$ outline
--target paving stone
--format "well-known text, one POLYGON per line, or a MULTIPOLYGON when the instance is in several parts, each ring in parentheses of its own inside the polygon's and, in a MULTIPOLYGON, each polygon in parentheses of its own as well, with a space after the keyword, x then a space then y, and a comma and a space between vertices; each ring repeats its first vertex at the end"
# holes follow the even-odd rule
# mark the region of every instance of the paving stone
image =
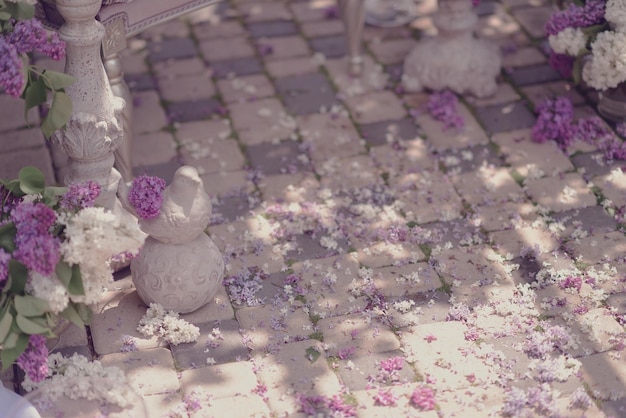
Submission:
POLYGON ((286 414, 290 415, 297 412, 298 408, 295 397, 295 393, 306 395, 319 395, 332 396, 339 393, 341 386, 336 376, 324 359, 324 351, 319 341, 313 340, 306 340, 283 345, 278 353, 262 357, 255 357, 258 368, 257 375, 260 381, 268 387, 267 395, 269 408, 276 414, 286 414), (313 349, 322 354, 316 361, 309 361, 306 356, 307 351, 313 349))
POLYGON ((255 3, 252 2, 248 3, 242 3, 237 5, 237 7, 244 17, 245 21, 250 22, 254 22, 272 20, 289 20, 293 18, 291 13, 286 4, 265 2, 267 3, 255 3))
POLYGON ((231 139, 223 140, 214 140, 210 138, 203 141, 202 140, 186 142, 181 151, 182 154, 181 159, 182 164, 195 166, 201 174, 210 174, 225 171, 231 171, 242 170, 246 163, 245 158, 240 149, 239 145, 236 141, 231 139))
POLYGON ((337 19, 329 19, 327 20, 322 20, 307 22, 303 22, 300 27, 303 34, 308 38, 314 38, 333 35, 337 35, 341 34, 345 32, 345 28, 343 22, 337 19))
POLYGON ((387 86, 388 77, 382 66, 374 61, 368 54, 363 57, 363 66, 361 76, 355 77, 349 73, 349 65, 347 57, 325 60, 324 65, 329 74, 332 81, 342 98, 357 96, 372 92, 377 92, 382 90, 387 86))
POLYGON ((210 399, 201 410, 193 412, 189 415, 193 418, 213 417, 226 416, 234 418, 267 418, 272 416, 267 405, 260 396, 253 394, 244 396, 235 396, 227 398, 210 399))
POLYGON ((299 234, 292 240, 294 248, 288 251, 285 256, 287 260, 291 260, 302 261, 308 258, 313 259, 324 258, 345 252, 348 248, 347 242, 341 239, 332 239, 336 244, 336 248, 328 248, 322 245, 320 241, 322 237, 316 237, 306 234, 299 234))
POLYGON ((175 38, 171 39, 166 39, 160 42, 153 42, 149 43, 150 59, 153 61, 162 61, 172 59, 190 58, 197 55, 197 49, 192 39, 188 38, 175 38))
POLYGON ((146 166, 169 162, 176 158, 176 145, 172 134, 165 132, 154 132, 154 133, 135 135, 131 144, 132 150, 132 162, 134 166, 146 166))
POLYGON ((304 156, 302 147, 298 142, 290 141, 283 141, 277 144, 269 143, 254 144, 246 147, 246 152, 251 165, 255 169, 267 175, 276 174, 294 173, 299 171, 306 170, 306 164, 300 156, 304 156))
POLYGON ((139 322, 146 312, 146 307, 133 289, 119 292, 107 292, 103 297, 103 301, 99 303, 93 315, 90 326, 94 349, 97 354, 102 355, 120 352, 124 344, 124 340, 127 336, 131 338, 138 349, 143 350, 163 346, 164 342, 160 341, 155 337, 147 338, 140 334, 136 329, 139 322))
POLYGON ((142 396, 146 395, 178 391, 180 386, 174 366, 173 360, 170 351, 164 348, 154 348, 156 349, 138 351, 132 352, 108 354, 101 357, 100 361, 104 367, 109 367, 114 366, 123 369, 131 387, 133 389, 142 396))
POLYGON ((139 91, 152 90, 156 89, 156 84, 155 84, 153 76, 146 72, 144 73, 124 74, 124 80, 132 92, 139 91))
POLYGON ((311 57, 303 57, 301 58, 296 58, 274 61, 270 61, 266 63, 267 71, 272 78, 279 78, 302 74, 319 72, 319 64, 315 63, 311 57))
POLYGON ((395 120, 400 119, 406 116, 406 111, 397 97, 392 93, 388 91, 380 91, 378 92, 372 92, 361 95, 346 98, 345 102, 353 117, 356 123, 363 124, 373 123, 388 120, 395 120))
POLYGON ((319 183, 312 172, 301 172, 301 173, 278 175, 265 176, 258 185, 260 189, 265 201, 288 202, 302 202, 314 200, 316 194, 319 188, 319 183))
POLYGON ((211 173, 201 175, 207 194, 212 197, 224 197, 240 195, 248 193, 253 190, 253 186, 247 177, 247 172, 243 171, 230 171, 228 172, 211 173))
POLYGON ((465 219, 461 218, 459 219, 449 220, 445 221, 428 223, 420 226, 419 233, 419 242, 440 247, 441 245, 448 246, 451 244, 454 246, 470 246, 486 242, 486 237, 474 223, 465 219))
POLYGON ((533 38, 541 38, 545 37, 545 25, 550 17, 554 12, 553 7, 535 7, 533 8, 522 8, 513 10, 513 15, 533 38))
POLYGON ((574 258, 580 257, 582 262, 593 265, 621 260, 626 250, 626 239, 622 232, 612 231, 613 232, 593 234, 575 241, 571 241, 566 244, 567 251, 571 253, 574 258))
POLYGON ((202 367, 212 364, 220 364, 244 360, 248 358, 248 352, 247 348, 243 343, 239 330, 239 324, 234 320, 223 320, 218 322, 199 324, 200 331, 200 335, 198 339, 195 343, 180 344, 172 347, 172 352, 177 368, 182 369, 190 369, 202 367))
POLYGON ((401 39, 396 39, 370 43, 369 47, 377 61, 385 65, 393 64, 403 62, 409 53, 417 43, 414 39, 410 38, 401 39))
POLYGON ((0 154, 0 178, 5 179, 17 179, 20 170, 26 166, 36 166, 43 174, 47 185, 52 185, 57 184, 49 151, 44 147, 38 147, 29 149, 18 149, 13 151, 0 154))
POLYGON ((329 349, 328 353, 337 357, 342 350, 354 350, 355 355, 359 356, 385 352, 400 349, 400 342, 391 330, 380 322, 363 314, 351 314, 321 319, 317 324, 324 337, 325 341, 333 341, 333 347, 329 349))
POLYGON ((558 212, 566 210, 586 207, 596 205, 596 200, 595 196, 581 177, 581 176, 575 173, 570 173, 555 177, 547 177, 535 180, 528 180, 526 183, 526 189, 531 198, 542 207, 554 211, 558 212))
POLYGON ((521 223, 527 222, 531 222, 537 217, 535 207, 530 203, 506 202, 496 204, 492 206, 483 206, 476 210, 473 217, 479 224, 483 228, 487 231, 494 231, 506 229, 521 223))
POLYGON ((382 172, 389 173, 390 176, 396 176, 400 173, 404 173, 414 171, 433 170, 435 166, 435 161, 430 154, 426 142, 420 139, 416 139, 409 141, 400 141, 399 147, 393 144, 377 146, 370 148, 370 154, 376 164, 382 172))
POLYGON ((526 107, 522 102, 516 102, 505 105, 501 105, 476 108, 475 111, 478 119, 489 133, 497 133, 533 127, 535 120, 535 116, 526 107))
POLYGON ((217 85, 223 100, 227 103, 232 103, 249 101, 253 101, 262 98, 273 96, 275 92, 273 85, 265 75, 261 74, 223 79, 217 81, 217 85))
POLYGON ((329 7, 333 7, 334 3, 329 0, 322 0, 324 1, 306 2, 293 2, 289 4, 289 6, 294 16, 298 21, 303 22, 320 21, 326 19, 326 12, 329 7))
POLYGON ((372 387, 372 381, 376 385, 386 386, 397 385, 406 382, 413 382, 416 377, 414 372, 409 364, 405 362, 401 351, 391 351, 383 353, 375 353, 365 356, 360 356, 348 355, 342 359, 336 360, 336 369, 342 382, 351 392, 364 390, 372 387), (396 374, 393 379, 383 380, 385 373, 381 371, 380 363, 393 358, 399 358, 400 369, 396 374))
POLYGON ((514 257, 523 257, 529 254, 541 254, 550 253, 559 248, 559 243, 553 236, 550 231, 544 228, 523 227, 519 228, 494 232, 490 234, 490 238, 493 242, 495 247, 498 252, 507 258, 511 255, 514 257))
POLYGON ((212 62, 210 66, 216 78, 222 78, 227 77, 232 74, 236 76, 243 76, 261 73, 263 72, 263 68, 257 58, 253 57, 243 58, 212 62))
POLYGON ((564 229, 559 231, 559 236, 568 239, 575 239, 580 236, 581 232, 589 234, 610 232, 617 229, 617 222, 613 217, 609 216, 605 210, 599 206, 591 206, 583 208, 559 213, 553 215, 554 221, 560 222, 564 229))
POLYGON ((245 36, 239 36, 226 38, 204 40, 199 44, 199 48, 206 60, 210 62, 227 60, 250 57, 254 55, 255 53, 253 46, 245 36))
POLYGON ((50 352, 67 351, 70 349, 76 349, 74 350, 84 349, 90 358, 89 351, 89 345, 87 333, 84 326, 79 327, 73 323, 67 322, 60 325, 60 329, 55 330, 57 337, 46 340, 47 346, 50 352))
POLYGON ((452 176, 458 177, 466 174, 470 175, 480 171, 496 170, 503 165, 503 161, 495 150, 495 147, 490 144, 478 145, 462 149, 456 149, 444 150, 436 154, 439 164, 445 169, 446 173, 452 176))
POLYGON ((626 205, 626 173, 620 168, 614 168, 609 174, 593 178, 593 183, 600 188, 603 196, 607 199, 611 200, 618 208, 626 205))
MULTIPOLYGON (((315 331, 308 315, 300 308, 283 308, 269 304, 260 306, 244 307, 238 310, 236 314, 249 349, 271 352, 277 349, 284 343, 306 339, 315 331)), ((277 289, 282 289, 282 281, 278 283, 268 285, 277 289)))
POLYGON ((209 232, 211 237, 221 251, 225 251, 226 246, 231 247, 230 251, 234 251, 238 254, 244 254, 256 251, 259 245, 264 246, 272 245, 276 242, 275 233, 278 226, 274 223, 270 224, 269 220, 261 213, 256 213, 250 215, 243 219, 235 222, 224 224, 211 226, 209 232))
POLYGON ((320 53, 327 58, 337 58, 346 55, 347 51, 347 41, 345 35, 335 35, 331 36, 326 36, 315 38, 310 38, 309 41, 312 48, 316 53, 320 53))
POLYGON ((435 271, 426 263, 418 263, 399 266, 393 266, 378 268, 374 269, 374 274, 373 281, 376 287, 384 296, 393 297, 409 296, 418 293, 428 292, 440 287, 441 283, 435 271))
POLYGON ((557 71, 552 68, 549 64, 540 64, 535 66, 518 67, 510 71, 508 75, 516 86, 525 86, 547 82, 556 81, 560 80, 561 77, 557 71))
POLYGON ((622 360, 611 352, 592 355, 581 359, 583 379, 589 385, 591 390, 597 393, 600 399, 607 400, 620 398, 625 396, 626 378, 626 371, 621 365, 622 360))
POLYGON ((215 114, 219 115, 224 113, 225 110, 219 101, 213 98, 207 98, 209 99, 188 100, 169 103, 167 106, 167 111, 169 118, 172 122, 188 122, 207 118, 215 114))
POLYGON ((219 286, 216 294, 211 301, 194 311, 189 313, 180 315, 181 318, 195 325, 198 325, 210 322, 218 322, 224 320, 229 320, 234 318, 234 312, 232 306, 229 301, 225 288, 223 286, 219 286))
POLYGON ((556 145, 553 141, 541 144, 532 141, 530 130, 519 130, 498 134, 493 136, 493 141, 499 148, 506 162, 518 173, 524 177, 538 178, 547 175, 554 175, 573 170, 573 166, 570 161, 556 145))
POLYGON ((241 103, 233 103, 228 105, 230 111, 233 127, 236 131, 242 143, 246 145, 251 145, 266 142, 276 142, 283 139, 291 138, 295 131, 295 120, 286 114, 285 110, 281 103, 275 98, 268 98, 253 102, 241 103))
POLYGON ((476 26, 476 33, 478 37, 486 40, 499 46, 508 45, 514 45, 517 47, 527 45, 531 42, 521 29, 520 25, 514 17, 502 9, 498 9, 496 13, 488 16, 484 16, 480 17, 476 26))
POLYGON ((209 22, 193 25, 193 32, 198 39, 201 40, 230 37, 241 35, 245 33, 243 26, 238 20, 225 20, 218 23, 209 22))
POLYGON ((321 167, 316 165, 316 170, 322 177, 322 185, 336 190, 362 188, 382 183, 382 181, 371 159, 365 156, 357 156, 344 159, 339 159, 335 158, 328 160, 321 165, 321 167))
POLYGON ((353 156, 365 152, 365 149, 361 142, 361 138, 350 119, 345 114, 323 113, 312 113, 314 114, 303 115, 296 118, 300 134, 309 151, 310 156, 315 161, 322 161, 332 157, 337 157, 339 158, 353 156))
POLYGON ((481 206, 486 205, 493 205, 509 201, 518 201, 524 198, 524 194, 523 189, 518 185, 510 174, 508 168, 503 168, 486 166, 482 166, 480 169, 453 176, 452 181, 459 193, 469 204, 481 206))
POLYGON ((368 144, 374 146, 379 145, 383 145, 395 140, 413 140, 420 137, 417 126, 413 120, 409 118, 398 119, 400 120, 385 121, 368 124, 359 125, 359 129, 362 133, 363 137, 368 144))
POLYGON ((178 393, 165 393, 161 394, 147 395, 143 397, 145 403, 147 416, 154 417, 161 417, 175 414, 179 411, 185 410, 185 406, 183 403, 182 396, 178 393))
POLYGON ((157 78, 163 79, 176 78, 185 76, 196 75, 203 73, 209 75, 210 73, 202 60, 198 57, 191 57, 193 58, 161 61, 154 63, 153 69, 157 78))
POLYGON ((514 102, 520 99, 520 97, 517 92, 513 89, 511 85, 507 83, 498 83, 496 93, 490 97, 484 98, 476 98, 472 96, 467 98, 468 102, 475 106, 483 107, 488 106, 500 105, 504 105, 508 103, 514 102))
POLYGON ((542 64, 547 61, 546 56, 538 49, 532 46, 525 46, 523 47, 515 48, 513 51, 507 52, 502 55, 502 67, 506 69, 520 67, 542 64))
POLYGON ((215 220, 216 218, 224 222, 232 222, 248 215, 258 204, 254 202, 258 199, 257 193, 252 190, 248 193, 239 192, 234 195, 228 193, 224 196, 220 196, 213 205, 213 212, 212 216, 215 220))
POLYGON ((182 165, 179 161, 175 160, 171 160, 166 162, 150 165, 133 166, 133 174, 136 176, 143 175, 152 176, 156 176, 161 178, 165 180, 168 184, 172 181, 174 174, 178 168, 182 165))
POLYGON ((271 21, 253 22, 246 24, 250 36, 254 38, 284 36, 293 35, 297 33, 297 28, 293 21, 287 20, 273 20, 271 21))
POLYGON ((321 108, 329 108, 338 103, 331 85, 323 75, 319 73, 309 73, 307 74, 297 75, 276 79, 274 82, 277 91, 282 97, 285 103, 286 108, 293 114, 299 115, 319 112, 321 108))
MULTIPOLYGON (((412 416, 419 410, 419 417, 430 418, 434 418, 438 416, 436 410, 422 411, 410 404, 410 399, 414 390, 418 384, 408 384, 393 386, 382 390, 383 394, 388 392, 397 400, 393 408, 393 414, 398 414, 398 416, 412 416)), ((379 389, 369 389, 356 391, 352 394, 358 403, 357 412, 359 417, 368 418, 379 418, 388 417, 391 409, 389 405, 383 405, 375 400, 379 393, 379 389)))
POLYGON ((261 38, 256 41, 257 50, 259 51, 260 55, 264 57, 266 61, 270 61, 291 58, 304 56, 309 57, 311 52, 304 38, 300 36, 295 35, 293 36, 277 37, 265 38, 261 38))
POLYGON ((439 411, 450 416, 496 416, 501 414, 502 407, 505 403, 506 395, 504 388, 490 387, 487 389, 472 386, 445 393, 445 396, 439 396, 436 398, 439 411))
POLYGON ((26 127, 29 123, 34 126, 38 126, 40 119, 38 109, 34 108, 29 111, 27 121, 24 117, 24 109, 19 100, 17 100, 10 96, 5 94, 0 94, 0 109, 3 109, 0 113, 0 132, 3 132, 13 130, 17 128, 26 127))
POLYGON ((556 82, 546 83, 524 87, 521 90, 535 107, 547 99, 551 99, 555 97, 566 97, 570 99, 575 106, 585 102, 584 98, 578 93, 573 84, 566 81, 554 81, 556 82))
POLYGON ((43 147, 46 145, 46 141, 40 129, 36 128, 28 128, 30 129, 10 130, 12 131, 3 132, 0 136, 0 140, 2 144, 2 151, 7 152, 24 149, 43 147))
POLYGON ((507 271, 508 265, 496 262, 500 257, 491 249, 485 246, 473 246, 460 249, 445 250, 433 256, 436 263, 436 269, 440 276, 448 283, 452 284, 452 293, 456 301, 465 303, 471 306, 477 303, 487 303, 491 300, 512 295, 514 284, 510 275, 507 271))
POLYGON ((158 83, 162 99, 170 102, 191 101, 210 98, 215 95, 216 91, 214 86, 207 74, 197 74, 195 75, 185 76, 177 78, 159 78, 158 83))
POLYGON ((374 244, 366 243, 362 244, 362 248, 358 248, 356 255, 357 260, 363 265, 370 268, 386 267, 392 265, 401 265, 422 260, 426 258, 422 251, 414 245, 401 242, 396 243, 386 242, 379 242, 374 244))
POLYGON ((158 42, 164 38, 183 38, 189 36, 189 29, 187 25, 184 21, 177 19, 173 19, 155 26, 149 27, 137 35, 141 38, 158 42))
POLYGON ((470 376, 477 382, 487 382, 491 380, 489 367, 474 356, 463 354, 464 350, 470 349, 470 342, 465 341, 464 334, 467 328, 461 322, 451 321, 452 322, 435 323, 406 328, 401 333, 402 346, 407 355, 407 361, 413 362, 419 374, 428 378, 437 380, 436 387, 440 390, 449 390, 463 388, 473 385, 469 382, 470 376))
POLYGON ((488 138, 484 131, 470 112, 463 104, 459 104, 458 111, 464 121, 464 126, 459 129, 445 129, 442 123, 435 120, 426 113, 421 113, 417 116, 416 121, 421 128, 429 143, 439 150, 446 149, 463 148, 474 145, 485 144, 488 142, 488 138))
POLYGON ((462 202, 460 197, 456 192, 449 179, 437 172, 425 171, 418 173, 406 174, 397 179, 391 179, 393 187, 399 190, 398 198, 402 203, 401 207, 405 213, 407 221, 412 221, 422 224, 435 221, 448 221, 459 217, 462 209, 462 202))
POLYGON ((570 157, 571 161, 581 174, 585 177, 590 179, 599 176, 607 175, 620 165, 615 163, 607 163, 604 158, 603 153, 597 152, 585 153, 576 154, 570 157))
POLYGON ((168 124, 168 121, 164 111, 160 104, 160 99, 158 95, 155 91, 148 91, 144 92, 139 92, 134 94, 133 102, 133 130, 134 134, 159 131, 168 124))

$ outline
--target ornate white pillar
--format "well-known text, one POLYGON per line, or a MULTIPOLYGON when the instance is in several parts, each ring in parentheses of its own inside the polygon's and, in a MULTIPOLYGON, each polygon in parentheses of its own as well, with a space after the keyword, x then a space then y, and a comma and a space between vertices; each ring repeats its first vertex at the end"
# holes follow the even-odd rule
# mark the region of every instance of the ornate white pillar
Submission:
POLYGON ((59 35, 66 43, 66 61, 65 72, 75 78, 75 82, 65 90, 72 101, 73 109, 70 119, 64 128, 54 133, 52 140, 63 148, 69 157, 68 174, 64 180, 66 184, 91 180, 98 182, 103 189, 97 204, 113 210, 119 174, 113 170, 114 158, 113 153, 123 139, 122 114, 125 104, 124 100, 113 95, 102 62, 100 51, 105 28, 94 19, 101 6, 101 0, 56 0, 56 7, 65 20, 65 24, 59 29, 59 35))
POLYGON ((420 41, 407 56, 404 63, 403 83, 406 90, 413 92, 420 91, 424 88, 439 90, 448 88, 460 94, 471 93, 478 97, 492 96, 497 90, 496 78, 500 71, 501 59, 497 46, 480 39, 476 39, 473 32, 478 19, 474 11, 471 0, 438 0, 439 9, 433 19, 438 31, 438 36, 420 41))
POLYGON ((348 44, 349 74, 356 76, 361 75, 363 59, 361 52, 361 48, 362 38, 365 20, 365 15, 364 0, 339 0, 339 5, 346 32, 348 44))

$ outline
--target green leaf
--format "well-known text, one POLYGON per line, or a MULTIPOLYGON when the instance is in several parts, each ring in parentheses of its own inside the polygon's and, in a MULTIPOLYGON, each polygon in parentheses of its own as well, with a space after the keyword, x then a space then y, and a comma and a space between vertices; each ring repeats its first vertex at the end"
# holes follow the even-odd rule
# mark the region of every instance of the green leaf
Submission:
POLYGON ((23 334, 19 334, 15 343, 15 345, 10 348, 4 347, 0 352, 0 360, 3 365, 3 370, 6 370, 7 367, 13 364, 16 359, 22 354, 28 345, 29 337, 23 334))
POLYGON ((13 323, 13 317, 11 313, 6 311, 2 318, 0 318, 0 344, 2 344, 10 332, 11 326, 13 323))
POLYGON ((14 241, 16 234, 16 229, 15 225, 11 222, 10 222, 0 226, 0 248, 4 249, 5 251, 10 253, 14 251, 16 247, 14 241))
POLYGON ((72 277, 72 268, 67 262, 63 261, 59 261, 56 266, 55 272, 59 280, 64 284, 66 288, 70 288, 69 287, 72 277))
POLYGON ((6 337, 4 342, 3 349, 6 348, 11 348, 15 347, 18 341, 21 334, 16 324, 14 323, 13 322, 12 330, 8 336, 6 337))
POLYGON ((9 262, 9 275, 12 281, 11 286, 11 291, 17 294, 23 294, 25 286, 28 276, 28 271, 27 267, 23 264, 19 262, 12 258, 9 262))
POLYGON ((20 183, 20 187, 23 192, 27 194, 41 194, 44 190, 45 184, 45 180, 44 176, 41 171, 37 168, 32 166, 28 166, 23 168, 19 172, 18 176, 20 183))
POLYGON ((75 81, 74 77, 61 72, 53 71, 49 70, 45 70, 42 74, 43 81, 48 88, 53 91, 58 91, 63 89, 73 84, 75 81))
POLYGON ((74 264, 76 265, 72 265, 72 273, 71 280, 68 286, 68 292, 73 295, 85 295, 79 264, 74 264))
POLYGON ((313 347, 310 347, 305 350, 306 355, 304 356, 312 363, 313 363, 318 360, 321 354, 318 350, 313 347))
POLYGON ((72 103, 70 98, 63 92, 58 91, 54 93, 52 103, 48 113, 41 126, 41 130, 46 138, 50 138, 55 131, 62 128, 66 124, 70 117, 72 112, 72 103))
POLYGON ((0 20, 5 21, 11 18, 11 14, 5 11, 0 11, 0 20))
POLYGON ((6 10, 17 20, 27 20, 32 19, 35 15, 35 10, 34 6, 23 2, 16 2, 18 3, 11 2, 6 3, 6 10))
POLYGON ((69 303, 65 310, 60 313, 61 317, 67 319, 79 327, 83 327, 85 323, 73 303, 69 303))
POLYGON ((41 78, 38 78, 37 80, 29 84, 26 88, 24 96, 25 102, 25 111, 24 116, 28 124, 28 112, 29 110, 42 104, 47 100, 47 92, 41 78))
POLYGON ((92 315, 92 311, 91 309, 88 305, 81 303, 74 305, 77 310, 78 313, 82 320, 85 324, 89 324, 91 321, 92 315))
POLYGON ((35 334, 44 334, 49 332, 48 328, 41 324, 36 319, 42 319, 45 323, 45 318, 28 318, 18 313, 16 316, 16 322, 21 331, 25 333, 30 335, 35 334))
POLYGON ((15 308, 17 313, 25 317, 38 317, 50 311, 50 306, 48 302, 44 300, 35 297, 31 295, 19 296, 21 295, 16 295, 14 299, 15 303, 15 308))
POLYGON ((17 197, 21 197, 25 195, 25 194, 20 188, 20 182, 18 179, 14 179, 7 182, 4 182, 5 187, 14 195, 17 197))

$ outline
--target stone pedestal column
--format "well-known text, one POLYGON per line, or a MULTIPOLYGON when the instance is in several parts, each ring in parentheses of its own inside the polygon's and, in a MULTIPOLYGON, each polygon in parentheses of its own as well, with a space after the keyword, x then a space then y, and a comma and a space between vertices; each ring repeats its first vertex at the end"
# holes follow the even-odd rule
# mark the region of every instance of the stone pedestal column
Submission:
POLYGON ((362 67, 363 59, 361 51, 361 45, 365 19, 364 0, 339 0, 339 5, 342 19, 344 23, 348 45, 349 73, 354 76, 360 75, 362 71, 362 67))
POLYGON ((73 102, 73 110, 70 119, 64 128, 58 131, 52 136, 52 140, 61 146, 69 157, 68 173, 64 180, 65 184, 80 182, 90 180, 98 182, 103 189, 97 204, 113 210, 116 200, 115 196, 119 174, 113 170, 114 158, 113 153, 123 139, 122 114, 125 104, 124 100, 113 95, 102 62, 100 52, 105 29, 95 18, 101 6, 101 0, 56 0, 56 6, 66 23, 59 29, 59 35, 66 43, 66 61, 65 72, 75 78, 75 82, 65 90, 73 102))
POLYGON ((434 23, 438 30, 438 36, 420 41, 408 55, 404 63, 403 83, 406 90, 414 92, 427 88, 433 90, 450 89, 460 94, 470 93, 478 97, 492 96, 497 90, 496 78, 500 71, 501 59, 497 47, 484 40, 476 39, 473 33, 477 20, 471 0, 439 0, 439 9, 434 18, 434 23))

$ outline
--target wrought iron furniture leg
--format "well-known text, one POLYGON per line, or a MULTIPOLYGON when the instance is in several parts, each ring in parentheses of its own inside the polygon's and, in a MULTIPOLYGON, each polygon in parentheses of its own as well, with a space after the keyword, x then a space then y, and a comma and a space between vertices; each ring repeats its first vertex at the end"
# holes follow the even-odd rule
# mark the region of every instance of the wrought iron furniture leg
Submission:
POLYGON ((354 76, 358 76, 362 73, 363 60, 361 46, 365 17, 364 0, 339 0, 339 4, 343 21, 345 26, 348 45, 349 73, 354 76))

